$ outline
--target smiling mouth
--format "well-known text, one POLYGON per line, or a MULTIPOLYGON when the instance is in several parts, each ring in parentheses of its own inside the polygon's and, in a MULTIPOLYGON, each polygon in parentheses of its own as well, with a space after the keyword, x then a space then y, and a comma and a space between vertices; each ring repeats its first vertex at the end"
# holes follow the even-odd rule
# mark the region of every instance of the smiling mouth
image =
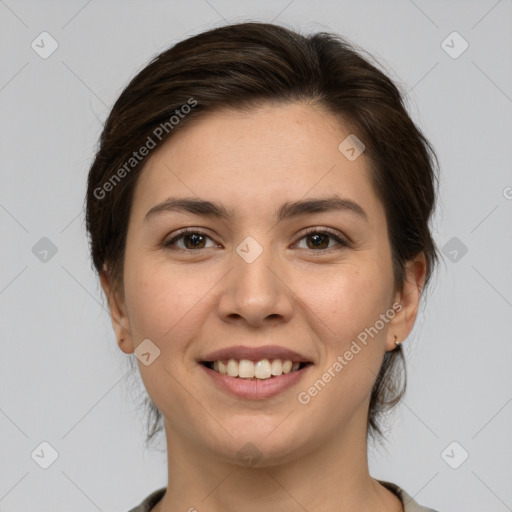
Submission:
POLYGON ((201 364, 214 371, 223 375, 244 380, 266 380, 290 373, 296 372, 312 364, 308 362, 295 362, 290 360, 272 359, 263 359, 255 361, 247 359, 228 359, 230 360, 206 361, 202 361, 201 364))

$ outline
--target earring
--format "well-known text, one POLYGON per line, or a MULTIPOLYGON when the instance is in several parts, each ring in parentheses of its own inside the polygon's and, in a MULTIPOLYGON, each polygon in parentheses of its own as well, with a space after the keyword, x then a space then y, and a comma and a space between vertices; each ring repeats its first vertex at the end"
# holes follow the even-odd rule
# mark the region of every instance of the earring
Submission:
POLYGON ((397 337, 398 336, 394 335, 395 339, 395 343, 396 347, 399 347, 401 343, 402 342, 399 342, 397 337))

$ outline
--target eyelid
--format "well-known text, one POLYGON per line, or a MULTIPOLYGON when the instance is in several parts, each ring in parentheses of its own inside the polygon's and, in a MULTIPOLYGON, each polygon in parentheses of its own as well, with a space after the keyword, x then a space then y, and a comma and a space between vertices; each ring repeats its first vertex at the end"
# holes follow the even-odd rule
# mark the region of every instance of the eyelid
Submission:
POLYGON ((162 243, 163 247, 170 250, 182 251, 191 253, 192 252, 199 252, 199 250, 195 251, 192 249, 181 249, 183 248, 173 246, 174 243, 185 235, 190 234, 198 234, 211 239, 213 241, 213 237, 203 228, 186 227, 174 233, 172 237, 168 240, 164 240, 162 243))
MULTIPOLYGON (((340 247, 350 247, 354 244, 351 239, 342 233, 331 228, 318 226, 308 228, 299 235, 294 245, 310 234, 327 234, 336 241, 338 245, 328 249, 310 250, 309 252, 325 253, 336 249, 340 247)), ((181 249, 183 248, 173 246, 173 244, 187 234, 198 234, 209 238, 215 242, 212 236, 203 228, 186 227, 180 230, 173 235, 171 239, 162 243, 163 247, 167 249, 191 253, 200 251, 211 247, 196 250, 192 249, 181 249)))
POLYGON ((353 241, 347 236, 343 233, 332 228, 317 226, 315 227, 307 228, 306 231, 302 232, 299 236, 296 243, 303 239, 308 235, 313 233, 322 234, 326 234, 333 238, 338 242, 338 246, 332 247, 328 249, 324 249, 316 251, 312 250, 309 252, 314 252, 323 253, 335 250, 340 246, 345 247, 353 247, 353 241))

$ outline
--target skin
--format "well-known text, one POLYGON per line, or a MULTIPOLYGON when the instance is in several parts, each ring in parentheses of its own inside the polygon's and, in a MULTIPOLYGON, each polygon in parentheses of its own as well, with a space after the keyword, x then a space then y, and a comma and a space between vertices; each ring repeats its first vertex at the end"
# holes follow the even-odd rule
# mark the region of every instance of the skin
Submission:
POLYGON ((395 290, 385 213, 370 182, 366 154, 350 162, 337 148, 350 132, 337 118, 317 106, 295 103, 266 105, 246 111, 226 110, 211 112, 177 132, 150 157, 136 187, 129 219, 124 268, 124 286, 117 292, 106 271, 100 279, 109 301, 113 324, 121 351, 130 355, 144 339, 150 339, 161 352, 150 366, 137 363, 147 392, 165 418, 169 477, 167 492, 154 510, 161 512, 198 509, 202 512, 259 511, 402 511, 401 501, 369 475, 366 446, 366 427, 370 393, 386 351, 395 349, 395 336, 402 342, 413 328, 427 269, 423 253, 406 265, 407 280, 402 290, 395 290), (306 355, 315 364, 297 385, 265 400, 245 400, 220 392, 196 361, 210 351, 241 344, 256 346, 278 344, 306 355), (297 394, 308 389, 350 346, 354 338, 398 302, 403 307, 307 406, 298 402, 297 394), (334 193, 357 202, 367 213, 368 221, 348 211, 330 211, 287 219, 277 225, 272 214, 286 201, 327 197, 334 193), (143 219, 150 209, 170 196, 194 197, 217 202, 233 210, 234 218, 228 222, 187 213, 167 212, 143 219), (310 227, 330 228, 353 241, 349 248, 328 237, 319 250, 303 232, 310 227), (183 227, 195 228, 208 234, 197 250, 185 236, 174 243, 186 253, 163 247, 183 227), (249 264, 234 250, 248 235, 257 240, 264 252, 249 264), (262 456, 256 465, 250 467, 236 456, 240 449, 250 441, 262 456))

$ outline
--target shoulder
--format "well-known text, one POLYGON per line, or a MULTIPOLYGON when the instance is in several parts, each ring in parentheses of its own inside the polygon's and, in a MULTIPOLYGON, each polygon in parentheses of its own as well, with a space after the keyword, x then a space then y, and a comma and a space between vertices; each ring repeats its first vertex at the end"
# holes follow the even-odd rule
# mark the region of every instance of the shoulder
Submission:
POLYGON ((433 509, 422 506, 418 503, 407 493, 402 489, 395 484, 388 482, 383 481, 379 481, 381 484, 393 492, 402 500, 404 507, 404 512, 438 512, 433 509))
POLYGON ((154 506, 158 503, 165 493, 166 487, 154 491, 143 500, 139 505, 132 509, 128 512, 150 512, 154 506))

